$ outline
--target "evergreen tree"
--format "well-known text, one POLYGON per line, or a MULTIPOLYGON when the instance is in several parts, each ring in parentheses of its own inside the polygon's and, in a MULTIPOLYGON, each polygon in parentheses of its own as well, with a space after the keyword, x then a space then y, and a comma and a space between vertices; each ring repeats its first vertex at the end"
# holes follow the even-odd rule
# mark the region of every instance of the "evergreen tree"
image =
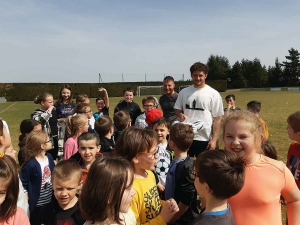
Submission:
POLYGON ((282 62, 281 66, 283 66, 283 82, 284 80, 287 85, 297 85, 299 84, 300 74, 300 62, 299 57, 300 59, 300 54, 297 49, 291 48, 292 49, 288 50, 289 54, 289 56, 285 56, 286 60, 285 62, 282 62))
POLYGON ((231 70, 231 67, 229 61, 226 57, 222 56, 214 55, 210 55, 209 59, 208 57, 207 65, 209 68, 209 75, 207 78, 207 79, 212 80, 226 80, 230 74, 231 70))

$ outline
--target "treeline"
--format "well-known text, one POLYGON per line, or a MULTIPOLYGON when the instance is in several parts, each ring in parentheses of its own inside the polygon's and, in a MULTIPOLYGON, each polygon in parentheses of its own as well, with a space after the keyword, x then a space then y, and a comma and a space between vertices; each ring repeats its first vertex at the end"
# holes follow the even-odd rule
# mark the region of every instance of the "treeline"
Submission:
POLYGON ((285 57, 287 61, 279 62, 278 58, 275 59, 275 65, 267 67, 261 64, 260 60, 256 58, 253 61, 245 59, 236 62, 231 66, 228 59, 226 57, 217 55, 211 55, 208 59, 207 64, 209 67, 209 76, 206 78, 209 80, 228 80, 228 88, 252 88, 269 87, 300 86, 300 62, 299 60, 300 54, 297 49, 291 48, 289 51, 288 49, 289 55, 285 57))

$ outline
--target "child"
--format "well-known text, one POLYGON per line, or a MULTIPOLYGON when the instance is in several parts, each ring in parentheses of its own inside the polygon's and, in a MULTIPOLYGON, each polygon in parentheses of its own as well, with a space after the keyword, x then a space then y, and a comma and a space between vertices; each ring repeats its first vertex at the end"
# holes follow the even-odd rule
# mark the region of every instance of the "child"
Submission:
POLYGON ((55 165, 53 159, 51 155, 46 152, 51 149, 52 149, 52 145, 47 133, 44 131, 34 131, 27 135, 26 142, 26 146, 27 152, 25 162, 21 169, 20 178, 22 182, 23 186, 25 190, 28 194, 28 200, 30 212, 30 222, 32 225, 37 224, 37 217, 42 206, 43 206, 51 202, 52 198, 52 194, 51 173, 55 165))
POLYGON ((75 108, 74 111, 74 115, 77 114, 85 114, 87 116, 88 120, 89 127, 88 132, 95 132, 94 130, 95 120, 93 116, 92 115, 92 111, 89 104, 87 103, 78 103, 75 108))
POLYGON ((169 152, 167 137, 169 134, 170 125, 168 121, 164 118, 162 117, 163 118, 156 119, 153 124, 153 130, 157 133, 158 141, 158 153, 159 155, 157 163, 155 169, 156 174, 158 175, 159 181, 158 186, 157 184, 158 190, 161 193, 164 199, 164 193, 166 181, 167 174, 172 160, 172 156, 170 150, 169 152))
POLYGON ((245 171, 245 163, 242 158, 231 152, 222 150, 213 150, 211 151, 206 151, 198 155, 195 165, 195 171, 191 171, 191 177, 194 181, 195 187, 199 195, 200 195, 206 199, 206 208, 203 209, 200 214, 194 222, 195 225, 210 224, 218 225, 229 224, 235 224, 234 218, 230 207, 226 200, 238 193, 244 185, 245 171))
POLYGON ((105 115, 109 116, 109 99, 107 90, 104 88, 102 87, 98 89, 99 92, 103 92, 104 93, 104 97, 105 98, 101 97, 96 98, 96 106, 98 110, 98 112, 96 112, 93 114, 93 118, 94 117, 96 121, 100 116, 105 115))
POLYGON ((254 100, 255 101, 251 101, 247 103, 247 109, 251 112, 255 114, 259 119, 263 129, 264 139, 268 139, 269 135, 268 131, 268 127, 264 120, 259 116, 259 114, 261 110, 261 102, 254 100))
POLYGON ((115 154, 127 159, 133 166, 134 172, 134 177, 133 186, 136 192, 130 207, 134 213, 138 224, 164 224, 169 223, 178 210, 178 207, 174 199, 170 199, 166 202, 160 201, 155 179, 154 174, 150 171, 155 169, 155 165, 158 157, 157 148, 157 135, 153 130, 130 127, 121 134, 115 147, 115 154))
POLYGON ((20 166, 24 163, 26 150, 25 151, 25 146, 26 136, 32 131, 42 130, 41 123, 38 122, 38 121, 31 119, 26 119, 22 121, 20 125, 20 130, 21 134, 19 137, 19 143, 18 145, 20 149, 18 153, 18 161, 20 166))
POLYGON ((83 95, 77 95, 76 100, 76 105, 80 103, 83 103, 90 104, 90 102, 89 97, 85 94, 81 94, 83 95))
POLYGON ((150 110, 154 108, 156 108, 156 102, 154 98, 155 97, 149 96, 145 98, 143 98, 142 102, 144 110, 144 112, 138 116, 135 122, 135 126, 141 128, 147 128, 148 126, 148 125, 145 120, 146 120, 146 113, 150 110))
POLYGON ((88 121, 86 115, 78 114, 74 116, 69 116, 67 119, 67 130, 70 135, 70 136, 65 143, 64 148, 64 159, 68 159, 78 151, 78 149, 77 138, 83 133, 88 132, 88 126, 89 128, 88 121))
POLYGON ((108 116, 102 116, 98 118, 95 123, 95 130, 98 134, 100 138, 101 152, 102 153, 111 153, 111 152, 114 147, 114 141, 112 137, 113 135, 114 130, 112 121, 110 117, 108 116))
POLYGON ((274 145, 268 140, 263 140, 261 144, 262 152, 263 150, 264 155, 272 159, 278 160, 277 151, 274 145))
POLYGON ((58 153, 58 130, 57 121, 58 123, 56 111, 54 110, 53 101, 53 97, 50 93, 44 92, 36 97, 34 100, 35 105, 36 104, 40 104, 41 108, 36 110, 31 114, 31 118, 41 123, 43 130, 47 132, 51 140, 53 140, 53 148, 49 152, 52 156, 53 159, 56 160, 58 153))
POLYGON ((131 119, 129 113, 125 111, 118 111, 120 112, 115 113, 113 118, 114 124, 115 127, 117 131, 114 134, 114 141, 116 142, 118 138, 124 130, 131 126, 131 119))
POLYGON ((54 193, 55 199, 54 197, 52 203, 42 209, 39 216, 39 224, 48 225, 64 224, 65 225, 70 224, 79 225, 83 225, 85 221, 81 217, 79 210, 78 199, 76 195, 81 187, 81 167, 76 162, 68 160, 63 160, 58 163, 55 167, 52 173, 52 185, 54 193))
POLYGON ((290 146, 288 151, 287 158, 287 167, 289 168, 293 175, 297 185, 300 190, 300 179, 299 181, 300 167, 299 165, 300 157, 300 111, 298 111, 288 116, 287 121, 288 124, 286 129, 287 129, 288 136, 290 139, 294 141, 290 146))
POLYGON ((227 103, 227 107, 225 108, 224 109, 224 116, 226 116, 231 112, 233 112, 237 110, 241 110, 241 108, 236 107, 235 104, 235 95, 231 94, 229 96, 228 94, 225 98, 225 99, 227 103))
POLYGON ((17 170, 17 165, 14 159, 11 157, 0 152, 0 224, 11 225, 19 224, 26 225, 30 225, 28 217, 23 209, 17 206, 17 202, 19 191, 19 182, 17 170))
POLYGON ((230 205, 237 225, 251 225, 255 224, 264 225, 282 225, 281 213, 280 194, 287 201, 287 211, 289 224, 300 224, 300 219, 299 215, 300 207, 300 192, 291 173, 288 169, 282 162, 271 159, 261 154, 261 142, 263 138, 261 124, 257 116, 250 112, 241 110, 231 113, 223 119, 223 138, 225 149, 233 152, 242 157, 246 163, 245 179, 245 183, 241 191, 227 200, 230 205))
POLYGON ((124 110, 129 112, 131 118, 132 124, 135 124, 135 121, 137 117, 141 114, 141 110, 139 105, 133 101, 134 92, 132 88, 126 88, 123 92, 124 96, 124 100, 120 101, 114 110, 114 113, 119 112, 117 111, 124 110))
POLYGON ((153 128, 153 124, 155 120, 163 117, 163 113, 160 109, 154 108, 155 109, 148 110, 146 114, 146 118, 145 120, 148 125, 148 128, 152 129, 153 128))
POLYGON ((97 158, 102 156, 103 155, 99 152, 101 147, 100 142, 99 136, 95 133, 91 133, 87 132, 82 134, 78 137, 78 152, 71 157, 70 160, 74 160, 79 163, 79 164, 82 169, 82 181, 84 182, 86 178, 88 172, 91 166, 96 159, 97 158))
POLYGON ((199 213, 196 205, 197 195, 194 185, 193 181, 190 177, 189 173, 194 169, 194 163, 193 159, 188 156, 188 151, 193 141, 194 135, 193 129, 190 125, 179 123, 171 126, 170 131, 169 145, 173 149, 174 153, 174 160, 171 164, 168 172, 166 180, 165 195, 166 199, 170 198, 174 198, 177 203, 179 207, 179 211, 174 217, 171 223, 176 222, 176 224, 193 224, 194 219, 198 216, 199 213))
POLYGON ((119 158, 101 158, 92 165, 88 176, 80 196, 80 206, 83 217, 88 220, 85 225, 96 225, 117 224, 136 225, 136 219, 132 211, 129 207, 135 192, 132 185, 134 177, 132 166, 130 164, 127 160, 119 158), (94 191, 96 190, 102 190, 100 191, 94 191))

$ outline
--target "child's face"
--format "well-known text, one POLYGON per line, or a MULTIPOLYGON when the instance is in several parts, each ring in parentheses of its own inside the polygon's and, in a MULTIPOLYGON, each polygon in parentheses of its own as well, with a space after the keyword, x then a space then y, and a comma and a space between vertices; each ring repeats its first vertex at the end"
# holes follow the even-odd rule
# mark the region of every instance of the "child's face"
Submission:
POLYGON ((42 101, 41 104, 41 108, 45 110, 47 110, 49 107, 53 105, 53 96, 49 96, 44 100, 46 101, 42 101))
POLYGON ((64 207, 68 206, 69 202, 74 203, 74 201, 77 201, 77 198, 73 198, 77 195, 76 194, 80 187, 80 182, 78 182, 78 177, 75 175, 73 175, 70 180, 62 180, 54 177, 52 183, 53 188, 55 197, 57 200, 60 206, 64 207))
POLYGON ((132 184, 130 185, 133 175, 132 173, 128 171, 128 178, 126 186, 127 187, 124 192, 122 198, 120 208, 120 212, 123 213, 127 213, 131 203, 133 197, 136 192, 133 187, 132 184))
POLYGON ((96 106, 98 110, 102 110, 105 106, 105 104, 103 100, 98 100, 96 104, 96 106))
POLYGON ((7 184, 5 178, 0 178, 0 207, 1 205, 4 201, 6 197, 7 188, 7 184))
POLYGON ((33 131, 38 131, 42 130, 42 128, 41 124, 37 124, 39 125, 34 126, 33 131))
POLYGON ((300 139, 300 137, 299 132, 294 132, 294 131, 291 125, 290 126, 289 122, 286 128, 289 139, 296 141, 299 141, 300 139))
POLYGON ((251 124, 248 122, 241 120, 230 120, 225 126, 225 130, 223 138, 224 143, 226 151, 227 150, 232 151, 242 157, 247 162, 251 162, 255 160, 257 148, 255 137, 255 136, 251 131, 251 124))
POLYGON ((2 144, 1 149, 3 149, 3 154, 5 150, 11 146, 11 138, 9 134, 8 134, 6 129, 7 128, 3 127, 3 134, 4 135, 0 136, 0 144, 1 146, 2 144))
POLYGON ((151 101, 146 101, 143 106, 145 113, 147 113, 147 112, 155 107, 155 104, 151 101))
POLYGON ((124 100, 129 103, 132 102, 133 98, 133 92, 126 91, 124 94, 124 100))
POLYGON ((137 159, 136 161, 135 168, 139 167, 137 168, 144 170, 154 170, 159 156, 157 152, 157 144, 155 144, 150 150, 149 152, 142 152, 138 153, 138 154, 136 158, 137 159))
POLYGON ((63 99, 65 100, 69 100, 69 99, 71 95, 71 91, 69 89, 65 88, 63 90, 62 88, 61 94, 63 99))
POLYGON ((41 145, 41 149, 43 149, 45 151, 51 150, 53 148, 52 143, 49 138, 48 138, 46 142, 45 142, 41 145))
POLYGON ((153 126, 153 130, 157 133, 158 137, 158 143, 163 143, 167 140, 167 136, 169 133, 169 129, 164 125, 158 125, 156 124, 153 126))
POLYGON ((5 155, 9 155, 10 156, 15 160, 16 160, 16 149, 15 151, 12 145, 10 145, 10 147, 5 150, 5 155))
POLYGON ((235 100, 231 97, 226 99, 227 104, 231 104, 229 105, 233 106, 235 105, 235 100))
POLYGON ((92 111, 90 107, 87 107, 86 110, 86 115, 89 120, 92 116, 92 111))
POLYGON ((96 140, 94 139, 90 140, 83 140, 79 141, 78 151, 82 158, 84 162, 88 164, 94 162, 96 155, 97 152, 99 152, 101 146, 99 145, 98 147, 96 144, 96 140))

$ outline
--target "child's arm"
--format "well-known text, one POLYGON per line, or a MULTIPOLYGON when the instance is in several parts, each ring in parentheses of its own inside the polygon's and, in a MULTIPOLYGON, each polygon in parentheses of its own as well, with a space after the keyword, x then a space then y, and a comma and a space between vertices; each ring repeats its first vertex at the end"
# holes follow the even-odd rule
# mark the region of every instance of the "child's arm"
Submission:
POLYGON ((31 173, 31 169, 27 162, 22 168, 20 172, 20 179, 22 183, 24 190, 24 191, 27 195, 27 198, 28 200, 28 196, 27 191, 28 193, 28 187, 30 179, 31 173))
POLYGON ((50 118, 52 114, 53 105, 51 109, 50 110, 50 106, 49 109, 42 113, 35 113, 32 115, 32 119, 33 119, 40 122, 43 125, 45 125, 47 121, 49 121, 50 118))

